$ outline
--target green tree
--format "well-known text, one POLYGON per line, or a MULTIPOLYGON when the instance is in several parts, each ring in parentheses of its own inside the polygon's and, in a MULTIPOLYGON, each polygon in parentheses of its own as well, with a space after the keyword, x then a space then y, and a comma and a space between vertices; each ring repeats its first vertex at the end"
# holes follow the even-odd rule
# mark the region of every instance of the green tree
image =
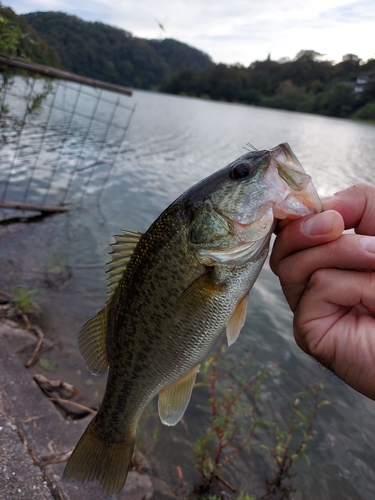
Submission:
POLYGON ((342 118, 350 116, 356 109, 356 97, 351 86, 344 84, 339 84, 332 86, 318 94, 316 98, 314 111, 320 114, 331 116, 342 117, 342 118))
POLYGON ((13 25, 9 20, 4 17, 0 15, 0 53, 6 54, 12 56, 17 55, 22 37, 24 36, 21 31, 18 27, 13 25))
MULTIPOLYGON (((18 75, 28 82, 29 74, 25 71, 18 71, 15 69, 5 64, 0 66, 0 73, 1 77, 0 86, 1 103, 0 110, 0 145, 9 142, 10 137, 16 138, 23 128, 23 120, 21 120, 13 113, 15 108, 17 108, 22 100, 22 96, 19 96, 18 102, 13 99, 11 105, 5 103, 5 96, 14 83, 14 77, 18 75)), ((0 15, 0 53, 12 56, 25 56, 23 49, 26 45, 22 45, 28 35, 4 16, 0 15)), ((43 89, 38 93, 33 93, 32 88, 25 107, 25 112, 24 116, 34 113, 39 109, 43 101, 51 90, 51 85, 49 79, 44 79, 43 89)), ((26 86, 25 94, 31 89, 26 86)), ((1 8, 1 14, 5 10, 1 8)))
POLYGON ((86 22, 77 17, 57 12, 35 12, 22 16, 58 53, 65 69, 78 74, 119 84, 148 89, 157 87, 162 80, 175 73, 184 69, 201 69, 212 65, 211 59, 205 54, 185 44, 170 39, 161 41, 143 39, 135 37, 127 31, 97 22, 86 22))
POLYGON ((367 103, 363 106, 358 109, 354 114, 354 118, 360 119, 363 120, 375 121, 375 100, 374 100, 367 103))
POLYGON ((22 16, 17 16, 11 8, 7 7, 2 7, 0 3, 0 15, 1 19, 0 32, 1 41, 0 52, 10 55, 27 58, 35 62, 59 68, 61 67, 61 62, 55 50, 49 46, 39 35, 36 30, 32 28, 22 16))

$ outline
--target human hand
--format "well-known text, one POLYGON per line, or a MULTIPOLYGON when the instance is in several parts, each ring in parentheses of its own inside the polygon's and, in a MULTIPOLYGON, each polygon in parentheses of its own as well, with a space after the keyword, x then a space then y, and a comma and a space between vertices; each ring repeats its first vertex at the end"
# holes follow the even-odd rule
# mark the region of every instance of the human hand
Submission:
POLYGON ((359 183, 323 201, 324 212, 292 221, 288 225, 284 223, 275 241, 270 260, 271 269, 279 277, 282 288, 294 316, 294 334, 297 344, 357 391, 375 400, 375 187, 359 183), (344 229, 354 228, 356 234, 342 234, 344 229))

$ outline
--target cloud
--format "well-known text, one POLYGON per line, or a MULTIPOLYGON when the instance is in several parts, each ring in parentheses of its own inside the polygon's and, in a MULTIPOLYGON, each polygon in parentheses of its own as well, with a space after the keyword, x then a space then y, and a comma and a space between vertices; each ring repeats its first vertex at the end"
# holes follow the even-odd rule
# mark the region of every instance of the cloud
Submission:
POLYGON ((338 6, 335 8, 329 9, 320 13, 320 19, 325 20, 330 20, 336 23, 354 24, 362 23, 366 24, 370 22, 374 27, 375 11, 375 4, 373 0, 362 0, 353 2, 338 6))
POLYGON ((310 49, 327 54, 330 59, 341 60, 341 56, 349 52, 357 53, 361 58, 368 58, 374 55, 373 34, 375 30, 375 2, 371 0, 350 1, 346 0, 240 0, 218 0, 214 1, 190 0, 128 0, 124 2, 116 0, 37 0, 12 0, 12 8, 18 13, 42 10, 57 10, 76 15, 87 21, 99 21, 122 28, 136 36, 146 38, 155 38, 165 36, 179 40, 206 52, 217 62, 250 64, 252 61, 265 59, 270 52, 272 58, 293 57, 302 49, 310 49), (167 33, 161 31, 157 21, 161 22, 167 33))

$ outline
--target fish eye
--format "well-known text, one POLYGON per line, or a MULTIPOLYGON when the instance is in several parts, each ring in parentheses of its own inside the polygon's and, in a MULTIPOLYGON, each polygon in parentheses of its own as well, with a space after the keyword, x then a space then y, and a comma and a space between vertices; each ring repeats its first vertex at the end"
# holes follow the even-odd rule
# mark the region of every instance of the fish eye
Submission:
POLYGON ((233 179, 241 179, 254 175, 256 168, 254 164, 248 163, 239 163, 232 168, 230 172, 230 177, 233 179))

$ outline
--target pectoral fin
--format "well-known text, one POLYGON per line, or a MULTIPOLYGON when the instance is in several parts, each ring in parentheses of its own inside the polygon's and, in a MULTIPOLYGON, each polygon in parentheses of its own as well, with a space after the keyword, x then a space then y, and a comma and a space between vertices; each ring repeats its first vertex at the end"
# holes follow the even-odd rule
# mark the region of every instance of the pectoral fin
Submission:
POLYGON ((190 285, 182 294, 178 299, 176 314, 183 310, 183 314, 186 314, 190 312, 195 312, 200 308, 205 306, 209 302, 214 299, 216 295, 222 291, 225 287, 225 283, 217 283, 214 271, 209 271, 198 278, 190 284, 190 285))
POLYGON ((234 343, 237 339, 246 319, 247 308, 248 302, 249 294, 246 294, 238 303, 233 313, 226 326, 226 331, 228 342, 228 346, 234 343))
POLYGON ((197 372, 199 371, 200 365, 197 365, 183 377, 178 380, 173 384, 162 390, 159 394, 158 405, 159 415, 163 424, 171 426, 175 425, 182 417, 189 403, 197 372))

